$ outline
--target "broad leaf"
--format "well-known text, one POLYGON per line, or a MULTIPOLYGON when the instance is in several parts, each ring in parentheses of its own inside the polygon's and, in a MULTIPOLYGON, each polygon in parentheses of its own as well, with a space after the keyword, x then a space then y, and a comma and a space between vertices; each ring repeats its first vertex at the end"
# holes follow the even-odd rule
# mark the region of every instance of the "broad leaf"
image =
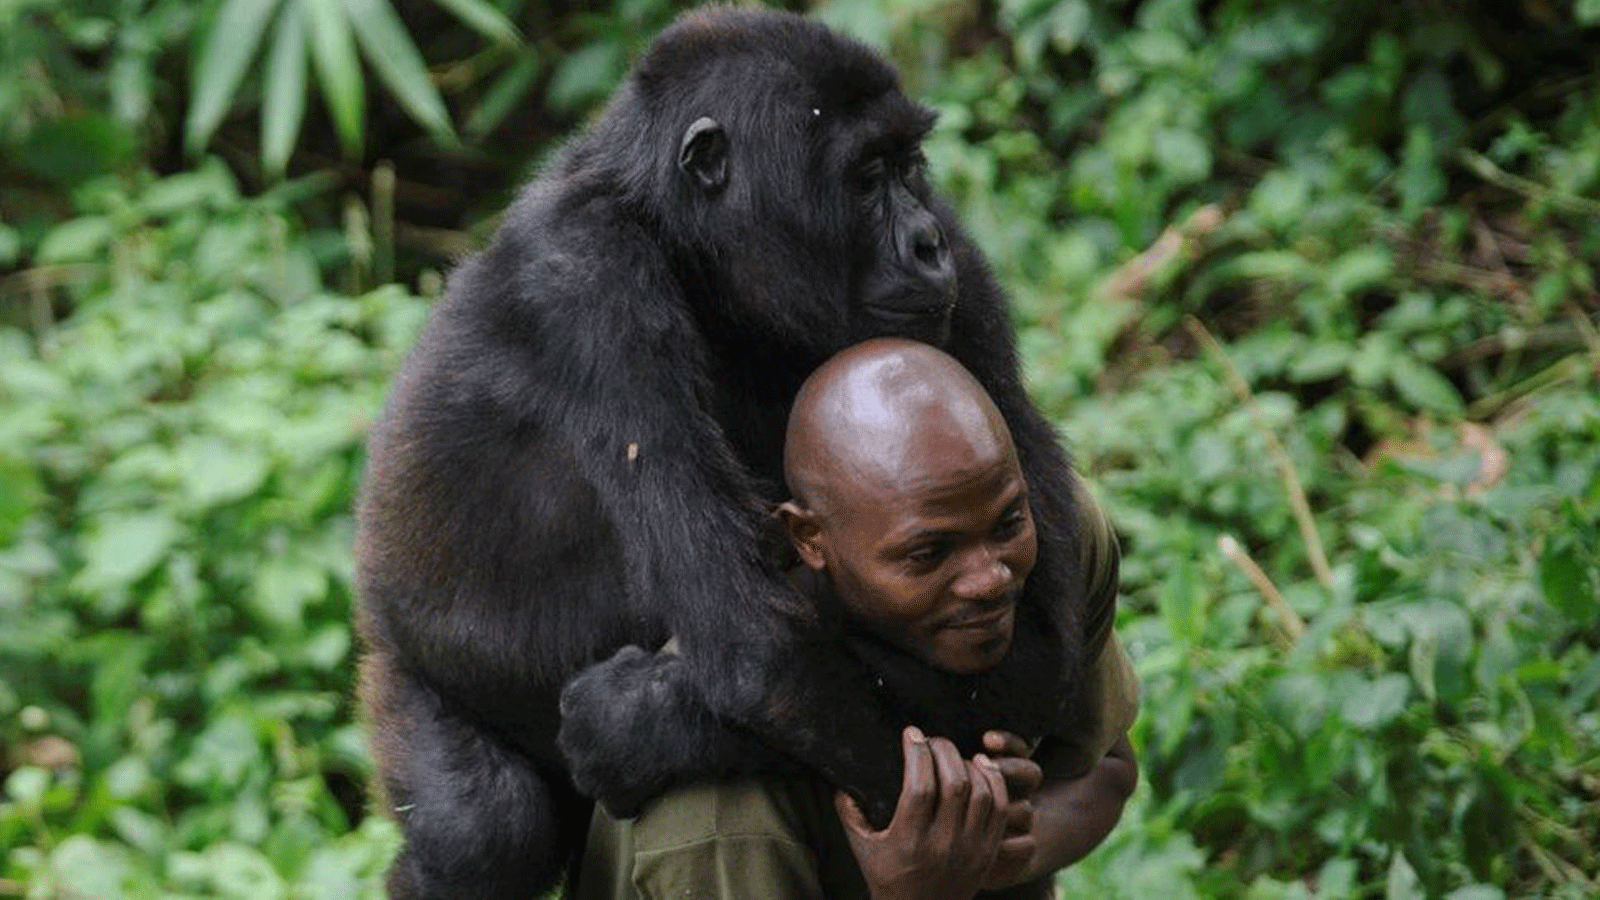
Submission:
POLYGON ((74 583, 77 588, 87 594, 124 587, 146 574, 163 558, 182 533, 179 523, 165 512, 149 511, 143 512, 107 514, 99 518, 81 546, 86 565, 74 583))

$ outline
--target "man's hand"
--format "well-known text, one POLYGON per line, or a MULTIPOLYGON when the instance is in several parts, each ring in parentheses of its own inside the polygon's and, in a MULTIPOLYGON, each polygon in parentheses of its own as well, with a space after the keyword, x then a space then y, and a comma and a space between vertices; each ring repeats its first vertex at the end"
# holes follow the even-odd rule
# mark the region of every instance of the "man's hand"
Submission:
POLYGON ((1008 887, 1025 882, 1035 875, 1036 854, 1038 847, 1033 831, 1034 817, 1034 794, 1043 782, 1042 769, 1028 757, 1030 750, 1026 741, 1019 736, 1006 731, 988 731, 983 737, 984 746, 999 767, 1007 789, 1006 834, 983 886, 990 890, 1008 887))
POLYGON ((1009 807, 1006 778, 996 761, 983 754, 964 761, 953 744, 941 738, 926 738, 918 728, 908 727, 901 736, 905 767, 901 795, 889 826, 874 832, 853 800, 843 792, 836 794, 836 808, 873 900, 969 900, 985 885, 1006 836, 1009 807))
MULTIPOLYGON (((1027 835, 1008 834, 984 888, 993 889, 1038 880, 1078 860, 1100 844, 1120 819, 1124 804, 1137 785, 1138 763, 1125 733, 1088 772, 1074 779, 1043 781, 1039 766, 1026 758, 1027 746, 1020 738, 1003 732, 988 732, 984 739, 985 748, 995 755, 1005 777, 1010 796, 1027 801, 1027 835)), ((1010 813, 1014 821, 1024 821, 1014 799, 1010 813)))

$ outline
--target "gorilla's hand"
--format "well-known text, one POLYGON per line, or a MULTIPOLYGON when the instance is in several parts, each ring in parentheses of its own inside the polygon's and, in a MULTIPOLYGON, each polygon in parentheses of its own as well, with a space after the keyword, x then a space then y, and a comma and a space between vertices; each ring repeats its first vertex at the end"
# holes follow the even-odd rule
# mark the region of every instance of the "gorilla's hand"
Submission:
POLYGON ((669 769, 644 753, 635 737, 664 734, 662 729, 645 724, 682 705, 681 694, 687 685, 682 658, 665 654, 650 654, 635 646, 627 646, 608 659, 581 672, 566 685, 559 700, 562 720, 557 744, 566 757, 577 790, 600 801, 614 817, 630 818, 638 814, 643 804, 666 789, 669 769))
POLYGON ((668 653, 653 654, 629 645, 610 658, 581 672, 567 684, 560 698, 562 722, 557 739, 578 790, 602 803, 615 818, 635 817, 647 802, 676 784, 740 772, 793 770, 795 763, 712 714, 691 682, 689 668, 682 657, 668 653))

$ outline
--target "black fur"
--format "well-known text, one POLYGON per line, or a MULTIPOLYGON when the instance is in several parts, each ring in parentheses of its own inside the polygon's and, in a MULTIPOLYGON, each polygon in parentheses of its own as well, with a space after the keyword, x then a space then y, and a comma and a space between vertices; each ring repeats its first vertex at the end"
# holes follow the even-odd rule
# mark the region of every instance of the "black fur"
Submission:
POLYGON ((901 94, 893 71, 871 50, 793 15, 723 7, 688 14, 656 41, 593 127, 566 147, 513 205, 492 245, 458 268, 400 375, 371 441, 357 544, 358 623, 365 649, 360 682, 381 785, 406 837, 389 882, 394 898, 526 898, 559 879, 583 836, 588 808, 556 747, 559 693, 570 676, 630 645, 653 648, 676 634, 681 658, 627 652, 591 669, 565 699, 575 716, 564 739, 591 789, 623 809, 678 778, 775 763, 766 746, 778 746, 858 796, 873 819, 885 820, 900 783, 899 730, 908 717, 969 744, 982 726, 1035 735, 1071 701, 1047 689, 1076 663, 1078 584, 1068 543, 1076 526, 1065 459, 1050 428, 1023 394, 1005 304, 981 257, 914 169, 916 146, 932 116, 901 94), (941 344, 975 372, 1010 423, 1030 490, 1041 546, 1013 651, 995 673, 965 678, 932 674, 863 645, 846 653, 759 550, 766 506, 781 497, 781 448, 788 405, 803 376, 834 351, 871 335, 897 333, 941 344))

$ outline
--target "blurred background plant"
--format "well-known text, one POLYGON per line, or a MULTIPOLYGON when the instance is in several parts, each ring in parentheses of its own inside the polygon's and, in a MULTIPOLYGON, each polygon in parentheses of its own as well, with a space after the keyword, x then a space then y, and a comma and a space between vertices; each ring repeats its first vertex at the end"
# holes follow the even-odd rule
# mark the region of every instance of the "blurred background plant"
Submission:
MULTIPOLYGON (((942 119, 928 147, 932 170, 1012 292, 1031 385, 1103 495, 1125 543, 1121 629, 1145 684, 1136 734, 1146 777, 1123 824, 1103 849, 1060 877, 1070 896, 1578 898, 1600 892, 1600 222, 1600 2, 1567 0, 1482 4, 1212 0, 832 0, 813 12, 887 50, 942 119)), ((450 260, 480 243, 518 182, 612 90, 635 51, 684 4, 655 0, 589 5, 521 0, 92 0, 0 0, 0 686, 0 897, 374 897, 395 833, 364 805, 367 763, 350 701, 349 542, 364 431, 450 260)))

